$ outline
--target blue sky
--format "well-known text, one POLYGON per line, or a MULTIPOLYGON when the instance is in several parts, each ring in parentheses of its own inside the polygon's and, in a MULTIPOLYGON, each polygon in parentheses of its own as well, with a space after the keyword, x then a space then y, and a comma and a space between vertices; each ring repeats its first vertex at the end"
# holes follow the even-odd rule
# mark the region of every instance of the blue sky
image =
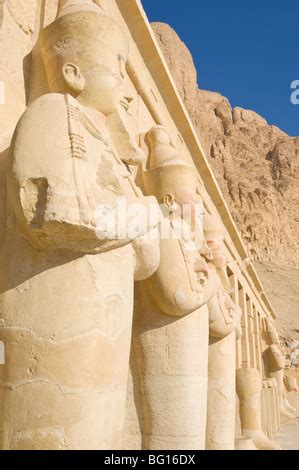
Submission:
POLYGON ((198 71, 198 80, 200 88, 219 92, 228 98, 232 105, 254 110, 260 114, 271 124, 276 125, 291 135, 299 136, 299 105, 292 105, 290 98, 292 91, 290 87, 292 81, 299 80, 299 0, 289 0, 281 1, 254 0, 250 2, 230 0, 225 1, 217 0, 141 0, 150 21, 166 22, 174 28, 191 51, 198 71))

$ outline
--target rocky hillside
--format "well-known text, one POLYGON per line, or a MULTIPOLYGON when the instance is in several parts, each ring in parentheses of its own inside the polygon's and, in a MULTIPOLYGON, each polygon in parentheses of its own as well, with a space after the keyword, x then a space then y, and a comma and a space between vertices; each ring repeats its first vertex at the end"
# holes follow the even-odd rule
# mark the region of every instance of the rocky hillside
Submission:
POLYGON ((299 326, 298 313, 296 326, 296 316, 299 300, 299 250, 299 215, 298 211, 299 199, 299 137, 291 137, 275 126, 267 124, 266 120, 253 111, 240 108, 232 108, 227 98, 218 93, 199 89, 197 82, 197 72, 190 52, 171 27, 162 23, 153 23, 152 26, 178 88, 197 131, 231 212, 251 256, 264 283, 274 307, 282 319, 280 325, 284 333, 294 337, 299 326), (290 284, 290 297, 286 295, 290 284))

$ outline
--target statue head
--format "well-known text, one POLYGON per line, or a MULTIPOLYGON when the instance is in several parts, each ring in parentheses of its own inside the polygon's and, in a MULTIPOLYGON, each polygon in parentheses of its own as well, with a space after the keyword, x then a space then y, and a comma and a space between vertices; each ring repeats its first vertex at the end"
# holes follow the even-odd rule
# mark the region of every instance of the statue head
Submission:
POLYGON ((123 98, 123 87, 125 75, 125 67, 129 51, 129 43, 121 27, 111 18, 104 14, 103 10, 90 0, 61 0, 56 20, 41 32, 40 43, 41 51, 51 92, 62 93, 69 93, 80 101, 84 105, 95 109, 107 115, 115 111, 123 98))
POLYGON ((203 202, 198 190, 198 178, 195 169, 177 149, 172 145, 171 140, 167 131, 163 126, 158 125, 151 128, 145 137, 145 141, 149 149, 149 154, 147 164, 147 170, 143 172, 143 179, 146 193, 154 195, 162 206, 162 210, 166 216, 168 215, 180 225, 183 232, 183 227, 188 228, 189 235, 196 241, 199 247, 202 243, 202 238, 201 222, 203 210, 203 202))
POLYGON ((209 213, 205 212, 203 219, 203 230, 205 239, 208 247, 210 251, 212 265, 216 268, 221 279, 222 284, 225 290, 230 294, 233 290, 230 284, 227 272, 228 260, 226 253, 224 240, 225 234, 221 221, 209 213))
POLYGON ((280 341, 278 333, 272 322, 266 316, 265 321, 265 328, 266 340, 268 344, 275 344, 279 346, 280 345, 280 341))
POLYGON ((202 199, 198 192, 197 188, 198 184, 196 172, 192 165, 188 163, 172 144, 168 132, 163 126, 158 125, 151 128, 146 135, 145 141, 149 149, 149 154, 147 168, 148 179, 152 181, 155 194, 159 202, 169 206, 174 204, 182 206, 185 204, 193 204, 200 203, 202 199))

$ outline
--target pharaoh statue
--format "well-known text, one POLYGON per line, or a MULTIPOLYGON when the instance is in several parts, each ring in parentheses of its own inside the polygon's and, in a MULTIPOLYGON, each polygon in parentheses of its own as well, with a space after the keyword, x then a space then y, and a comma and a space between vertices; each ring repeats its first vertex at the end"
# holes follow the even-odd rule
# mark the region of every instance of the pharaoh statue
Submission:
POLYGON ((57 19, 41 32, 40 46, 49 85, 50 93, 39 98, 28 107, 21 119, 14 134, 8 172, 7 206, 5 235, 0 254, 0 338, 6 345, 7 361, 0 369, 0 411, 3 449, 120 449, 124 417, 133 310, 133 279, 144 279, 152 274, 159 264, 159 241, 143 236, 156 227, 159 207, 154 197, 143 197, 121 157, 115 150, 105 124, 106 118, 120 104, 129 46, 128 41, 120 26, 91 1, 61 1, 57 19), (130 232, 98 228, 98 219, 115 210, 119 198, 124 199, 128 210, 138 203, 140 215, 131 217, 135 225, 130 232), (149 224, 147 215, 150 210, 156 214, 149 224))
POLYGON ((240 418, 242 430, 242 434, 244 438, 250 438, 258 450, 275 450, 279 448, 279 445, 267 437, 263 431, 262 426, 262 406, 261 402, 262 394, 262 382, 259 370, 251 367, 245 367, 236 370, 236 378, 237 392, 239 400, 239 406, 240 418))
POLYGON ((209 342, 208 365, 208 401, 206 447, 210 450, 233 450, 235 446, 235 422, 236 402, 235 398, 236 366, 236 340, 241 334, 240 318, 242 313, 240 307, 234 304, 229 294, 232 290, 227 275, 227 258, 225 253, 223 240, 224 236, 220 221, 206 212, 203 221, 203 229, 209 251, 206 256, 209 272, 214 272, 218 275, 221 282, 221 287, 214 297, 208 301, 209 317, 209 342))
POLYGON ((291 413, 293 417, 297 417, 297 394, 299 390, 297 383, 295 369, 290 360, 289 360, 284 370, 284 408, 291 413), (295 403, 290 403, 290 400, 294 402, 295 403))
MULTIPOLYGON (((187 163, 172 145, 168 134, 163 126, 154 126, 145 137, 149 149, 147 167, 143 174, 145 194, 155 195, 164 210, 165 220, 159 225, 160 235, 160 264, 156 272, 147 280, 136 283, 131 365, 133 378, 134 404, 138 407, 137 411, 141 433, 141 448, 146 449, 205 449, 205 441, 207 398, 208 334, 208 312, 207 303, 215 294, 220 287, 219 277, 213 271, 207 278, 207 267, 203 258, 199 255, 195 227, 202 211, 202 202, 197 190, 198 184, 195 169, 187 163), (184 207, 190 216, 184 218, 184 207)), ((133 430, 130 438, 134 438, 133 430)), ((133 446, 130 440, 128 446, 133 446)))
POLYGON ((280 344, 279 336, 274 326, 268 318, 265 318, 265 332, 264 330, 266 344, 266 348, 263 353, 266 375, 270 378, 275 379, 277 383, 279 407, 281 418, 283 419, 294 418, 293 413, 285 407, 284 373, 285 363, 285 357, 284 353, 280 344))

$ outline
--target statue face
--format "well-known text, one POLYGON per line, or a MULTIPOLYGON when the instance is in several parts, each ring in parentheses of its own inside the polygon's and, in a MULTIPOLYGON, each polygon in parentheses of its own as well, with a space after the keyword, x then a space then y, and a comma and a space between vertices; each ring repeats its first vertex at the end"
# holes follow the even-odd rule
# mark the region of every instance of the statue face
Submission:
POLYGON ((186 214, 184 215, 189 219, 189 223, 191 227, 192 231, 194 231, 197 224, 202 225, 202 216, 203 212, 202 199, 197 193, 187 189, 180 189, 179 193, 177 196, 176 201, 179 205, 183 211, 182 215, 186 214))
POLYGON ((168 207, 170 211, 174 213, 178 219, 181 218, 186 226, 188 226, 189 235, 193 240, 197 240, 198 246, 202 246, 202 215, 203 211, 202 206, 202 198, 195 192, 191 190, 184 189, 180 190, 174 195, 170 193, 164 195, 163 201, 164 205, 168 207))
POLYGON ((113 113, 118 107, 123 100, 125 75, 125 59, 119 56, 117 63, 118 65, 113 69, 105 71, 100 67, 96 67, 83 74, 86 82, 84 93, 88 96, 89 103, 93 105, 94 108, 106 115, 113 113))
POLYGON ((101 64, 96 65, 90 69, 81 73, 80 68, 73 64, 65 64, 63 68, 64 79, 69 87, 74 93, 76 98, 85 106, 93 108, 106 115, 113 113, 119 106, 123 102, 124 98, 125 66, 125 59, 119 55, 113 66, 109 67, 109 65, 106 67, 101 64))

